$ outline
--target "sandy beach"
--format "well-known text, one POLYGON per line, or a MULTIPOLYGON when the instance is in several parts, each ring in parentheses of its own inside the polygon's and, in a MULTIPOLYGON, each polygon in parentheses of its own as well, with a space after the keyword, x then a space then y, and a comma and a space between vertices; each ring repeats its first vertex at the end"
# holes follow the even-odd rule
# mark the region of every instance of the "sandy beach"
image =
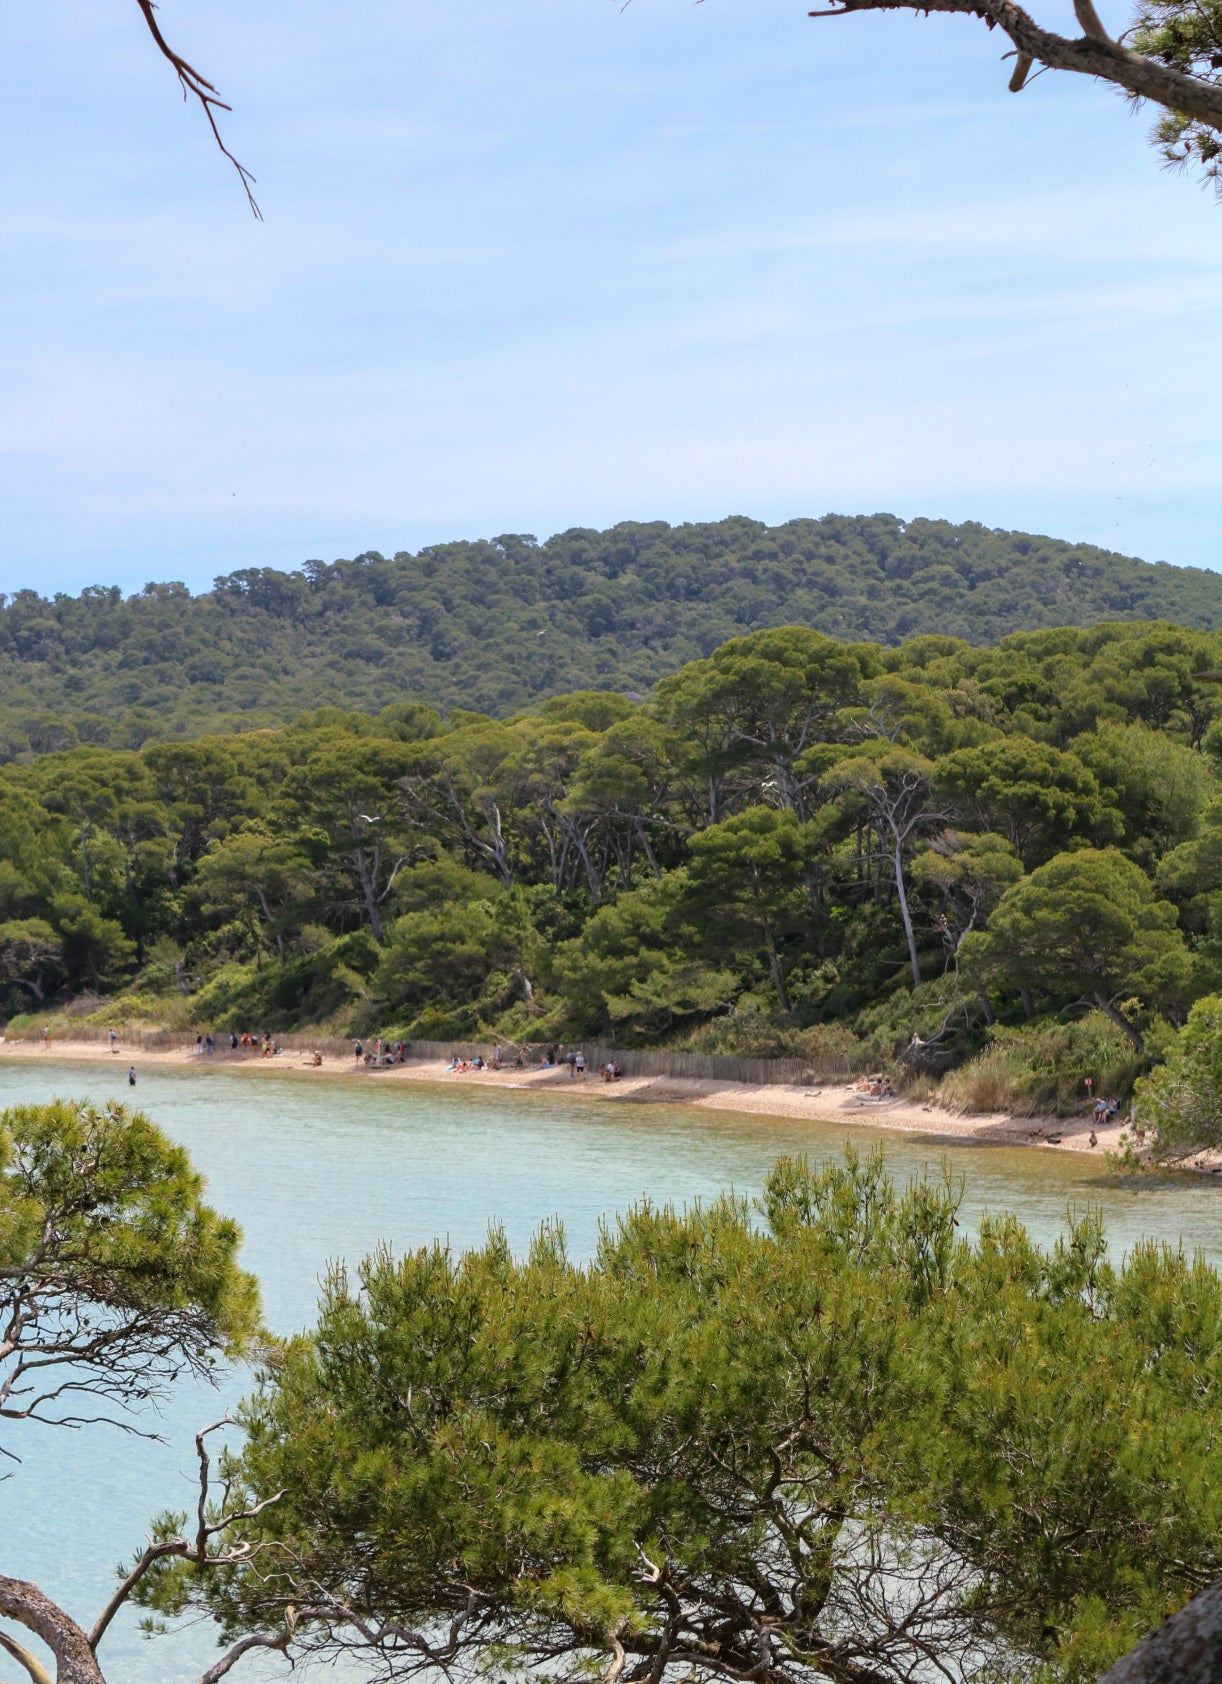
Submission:
MULTIPOLYGON (((574 1079, 565 1066, 449 1071, 443 1061, 417 1061, 378 1070, 328 1056, 320 1067, 313 1067, 305 1053, 287 1050, 272 1058, 220 1047, 211 1058, 188 1049, 149 1052, 122 1046, 113 1055, 105 1044, 54 1039, 48 1049, 40 1042, 0 1040, 0 1057, 6 1060, 103 1062, 127 1067, 220 1065, 255 1076, 298 1074, 306 1078, 317 1075, 383 1083, 417 1081, 550 1092, 595 1103, 674 1103, 691 1107, 914 1133, 936 1138, 966 1138, 1046 1150, 1082 1152, 1101 1159, 1107 1150, 1118 1150, 1122 1124, 1094 1128, 1097 1144, 1091 1146, 1092 1121, 1087 1114, 1070 1118, 1018 1117, 1006 1114, 960 1114, 899 1098, 869 1099, 841 1080, 818 1085, 746 1084, 684 1078, 634 1076, 607 1083, 595 1071, 574 1079)), ((1218 1154, 1201 1153, 1183 1167, 1213 1172, 1222 1161, 1218 1154)))

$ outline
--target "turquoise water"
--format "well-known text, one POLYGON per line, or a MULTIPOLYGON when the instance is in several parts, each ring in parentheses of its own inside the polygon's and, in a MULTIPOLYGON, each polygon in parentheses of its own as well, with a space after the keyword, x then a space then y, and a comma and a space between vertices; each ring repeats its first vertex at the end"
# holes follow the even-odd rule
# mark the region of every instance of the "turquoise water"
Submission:
MULTIPOLYGON (((984 1210, 1011 1209, 1044 1241, 1054 1238, 1070 1204, 1101 1203, 1117 1252, 1150 1234, 1222 1257, 1222 1187, 1207 1177, 1108 1183, 1093 1160, 1054 1150, 995 1147, 669 1106, 601 1103, 560 1094, 335 1077, 304 1070, 147 1069, 133 1097, 121 1071, 97 1064, 0 1062, 0 1106, 58 1096, 132 1099, 187 1148, 209 1182, 211 1201, 244 1226, 246 1264, 260 1277, 269 1324, 283 1333, 309 1325, 320 1276, 331 1259, 357 1260, 381 1241, 400 1251, 446 1236, 457 1248, 478 1244, 498 1220, 516 1249, 549 1217, 563 1219, 573 1256, 588 1256, 602 1220, 644 1197, 681 1204, 731 1188, 754 1194, 779 1153, 837 1154, 847 1137, 864 1149, 878 1138, 898 1180, 946 1164, 965 1181, 963 1224, 969 1229, 984 1210)), ((242 1393, 240 1375, 222 1389, 182 1388, 157 1423, 161 1445, 98 1428, 79 1434, 23 1427, 20 1469, 0 1486, 0 1571, 35 1579, 88 1624, 108 1595, 116 1562, 139 1549, 152 1514, 192 1503, 193 1434, 242 1393)), ((145 1641, 127 1619, 113 1625, 100 1652, 111 1684, 162 1684, 189 1679, 216 1656, 207 1629, 145 1641)), ((244 1661, 233 1678, 279 1677, 277 1663, 244 1661)))

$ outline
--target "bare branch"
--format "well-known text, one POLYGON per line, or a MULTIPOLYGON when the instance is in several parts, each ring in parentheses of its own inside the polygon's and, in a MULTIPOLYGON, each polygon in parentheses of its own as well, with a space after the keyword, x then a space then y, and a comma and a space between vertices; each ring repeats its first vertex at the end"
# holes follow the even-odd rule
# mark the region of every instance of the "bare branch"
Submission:
POLYGON ((291 1631, 287 1628, 279 1633, 251 1635, 238 1641, 213 1665, 198 1677, 195 1684, 217 1684, 245 1654, 256 1649, 285 1651, 291 1639, 291 1631))
POLYGON ((203 110, 221 153, 231 162, 238 174, 255 218, 262 221, 262 212, 251 190, 256 179, 228 149, 220 134, 215 115, 216 111, 232 111, 231 107, 221 99, 214 85, 170 47, 161 31, 155 15, 157 8, 154 0, 137 0, 137 4, 158 49, 174 69, 183 90, 184 100, 194 96, 203 110))

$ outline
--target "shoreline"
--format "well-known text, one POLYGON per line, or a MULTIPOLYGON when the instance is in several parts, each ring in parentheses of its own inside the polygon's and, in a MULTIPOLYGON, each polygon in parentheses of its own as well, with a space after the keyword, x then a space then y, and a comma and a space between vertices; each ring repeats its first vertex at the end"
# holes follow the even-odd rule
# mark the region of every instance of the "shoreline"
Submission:
MULTIPOLYGON (((1078 1152, 1102 1162, 1106 1151, 1119 1149, 1120 1123, 1096 1129, 1097 1145, 1090 1146, 1091 1118, 1018 1117, 1004 1113, 960 1115, 898 1097, 887 1101, 864 1098, 847 1084, 834 1080, 818 1085, 735 1083, 710 1079, 628 1076, 608 1084, 595 1072, 571 1078, 565 1066, 456 1072, 448 1071, 443 1061, 417 1061, 378 1070, 331 1058, 314 1067, 296 1050, 266 1059, 256 1054, 219 1049, 211 1058, 188 1049, 112 1053, 104 1043, 53 1040, 50 1045, 0 1039, 0 1060, 29 1063, 67 1061, 142 1067, 217 1067, 262 1075, 316 1075, 379 1082, 422 1081, 445 1086, 455 1084, 557 1093, 603 1103, 681 1104, 693 1108, 901 1132, 1046 1150, 1078 1152)), ((1200 1153, 1178 1168, 1213 1174, 1222 1163, 1220 1154, 1200 1153)))

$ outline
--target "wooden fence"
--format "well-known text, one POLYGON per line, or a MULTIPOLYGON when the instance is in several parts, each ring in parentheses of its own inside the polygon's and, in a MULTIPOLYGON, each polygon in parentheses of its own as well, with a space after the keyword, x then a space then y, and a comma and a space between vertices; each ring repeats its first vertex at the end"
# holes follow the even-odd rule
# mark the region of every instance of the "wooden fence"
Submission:
MULTIPOLYGON (((117 1043, 120 1048, 131 1051, 195 1051, 197 1032, 172 1030, 140 1030, 116 1026, 117 1043)), ((274 1036, 275 1043, 286 1051, 300 1052, 318 1051, 330 1058, 352 1058, 353 1042, 347 1038, 286 1033, 274 1036)), ((50 1048, 75 1044, 109 1044, 110 1030, 104 1027, 80 1024, 70 1020, 52 1022, 50 1048)), ((45 1024, 33 1024, 15 1031, 9 1030, 0 1040, 41 1043, 45 1040, 45 1024)), ((249 1047, 231 1051, 228 1032, 214 1034, 215 1057, 251 1057, 249 1047)))
MULTIPOLYGON (((762 1085, 801 1085, 859 1074, 856 1064, 848 1058, 813 1061, 796 1058, 768 1059, 616 1048, 607 1044, 586 1042, 580 1046, 591 1071, 611 1061, 619 1063, 624 1075, 762 1085)), ((118 1046, 125 1051, 193 1051, 197 1041, 194 1032, 167 1030, 152 1031, 117 1028, 118 1046)), ((490 1057, 490 1042, 413 1041, 407 1045, 407 1062, 446 1062, 453 1058, 490 1057)), ((275 1035, 275 1043, 289 1053, 319 1051, 329 1060, 353 1060, 353 1039, 288 1033, 275 1035)), ((50 1048, 70 1043, 108 1044, 109 1029, 70 1022, 53 1022, 50 1048)), ((503 1044, 507 1063, 520 1054, 526 1066, 537 1067, 545 1050, 543 1043, 503 1044)), ((8 1039, 27 1043, 44 1041, 44 1025, 35 1022, 9 1034, 8 1039)), ((216 1058, 250 1058, 249 1049, 230 1050, 228 1033, 215 1036, 216 1058)), ((363 1038, 364 1049, 372 1048, 374 1037, 363 1038)))

